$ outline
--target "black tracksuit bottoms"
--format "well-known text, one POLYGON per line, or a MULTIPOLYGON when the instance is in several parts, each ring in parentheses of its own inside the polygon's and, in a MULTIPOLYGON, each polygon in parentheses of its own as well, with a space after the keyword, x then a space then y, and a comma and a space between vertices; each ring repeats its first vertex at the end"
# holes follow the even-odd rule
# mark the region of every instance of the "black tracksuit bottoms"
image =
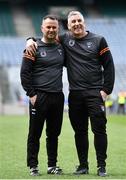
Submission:
POLYGON ((40 144, 40 139, 42 132, 45 120, 46 120, 46 144, 48 160, 48 167, 56 166, 57 159, 58 143, 58 137, 60 134, 62 125, 63 115, 64 99, 64 95, 62 92, 54 93, 50 93, 39 91, 37 93, 37 99, 34 106, 30 103, 29 104, 30 117, 29 126, 29 131, 27 143, 27 166, 33 167, 38 165, 38 156, 40 144))
POLYGON ((97 163, 97 167, 103 166, 105 167, 106 166, 106 162, 105 161, 107 157, 106 150, 107 152, 107 142, 106 125, 107 121, 106 116, 104 102, 101 96, 100 91, 99 89, 87 89, 89 90, 79 91, 70 91, 69 97, 68 102, 69 100, 69 116, 71 124, 75 133, 75 142, 79 160, 80 165, 81 165, 88 168, 88 151, 89 147, 88 134, 88 122, 89 124, 88 118, 90 117, 91 128, 93 133, 94 133, 94 144, 96 152, 97 163))

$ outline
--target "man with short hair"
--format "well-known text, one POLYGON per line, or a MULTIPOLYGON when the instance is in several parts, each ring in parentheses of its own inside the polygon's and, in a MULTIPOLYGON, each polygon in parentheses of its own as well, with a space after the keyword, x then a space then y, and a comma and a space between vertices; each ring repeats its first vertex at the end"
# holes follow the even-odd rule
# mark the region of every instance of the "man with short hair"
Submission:
POLYGON ((62 91, 62 76, 64 61, 64 51, 62 47, 59 43, 55 41, 58 31, 59 27, 58 20, 54 15, 48 15, 43 18, 41 28, 43 34, 42 38, 36 41, 37 45, 37 52, 33 55, 29 54, 27 50, 24 51, 23 59, 21 69, 21 82, 24 89, 30 101, 29 104, 30 119, 29 124, 29 131, 27 145, 27 164, 30 168, 30 175, 35 176, 39 176, 38 165, 38 156, 40 143, 40 139, 42 132, 45 119, 46 121, 46 144, 48 159, 48 167, 47 174, 62 174, 62 169, 56 166, 58 149, 58 137, 60 134, 62 125, 63 115, 64 99, 64 95, 62 91))
MULTIPOLYGON (((68 76, 69 86, 70 91, 68 100, 69 104, 69 116, 71 124, 75 133, 75 142, 79 160, 79 165, 74 174, 78 175, 83 174, 88 174, 89 169, 88 160, 88 151, 89 147, 88 132, 88 119, 90 118, 91 125, 92 131, 94 134, 94 144, 96 153, 97 163, 97 174, 102 177, 107 176, 106 169, 107 147, 107 141, 106 124, 107 122, 105 110, 105 99, 112 91, 114 83, 115 75, 114 65, 112 56, 110 50, 106 41, 104 37, 90 32, 86 30, 85 21, 83 16, 80 12, 76 11, 71 11, 68 16, 68 26, 69 32, 68 32, 61 36, 59 38, 65 50, 66 54, 66 63, 68 76)), ((27 45, 32 48, 32 53, 35 50, 32 44, 37 45, 30 39, 27 45)))

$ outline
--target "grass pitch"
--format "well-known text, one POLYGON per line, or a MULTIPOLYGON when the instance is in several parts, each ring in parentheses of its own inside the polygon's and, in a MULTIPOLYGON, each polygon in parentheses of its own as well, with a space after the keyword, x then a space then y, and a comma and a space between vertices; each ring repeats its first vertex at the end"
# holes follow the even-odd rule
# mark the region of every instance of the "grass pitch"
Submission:
MULTIPOLYGON (((39 168, 42 175, 39 177, 31 177, 28 170, 26 166, 26 144, 28 129, 28 116, 0 116, 0 179, 59 179, 100 179, 96 174, 96 158, 93 143, 93 135, 89 127, 89 138, 90 142, 89 155, 89 175, 76 176, 72 174, 75 169, 75 166, 78 165, 78 160, 75 147, 74 140, 74 134, 69 121, 68 115, 64 112, 64 120, 61 134, 59 138, 59 147, 58 164, 64 170, 64 175, 59 176, 55 175, 47 175, 46 170, 47 172, 47 160, 45 144, 45 127, 41 139, 41 145, 39 155, 39 168)), ((103 179, 126 179, 126 116, 118 116, 114 115, 108 117, 107 131, 108 135, 108 149, 107 170, 108 176, 103 179)))

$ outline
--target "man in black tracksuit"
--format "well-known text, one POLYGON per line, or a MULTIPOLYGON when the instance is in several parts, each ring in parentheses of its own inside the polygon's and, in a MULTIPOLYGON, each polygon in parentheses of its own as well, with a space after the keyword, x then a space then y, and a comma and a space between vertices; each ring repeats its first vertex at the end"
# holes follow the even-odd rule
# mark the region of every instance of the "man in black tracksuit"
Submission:
POLYGON ((70 88, 69 99, 69 115, 72 126, 75 132, 75 141, 79 160, 80 164, 76 170, 75 174, 88 174, 88 149, 89 145, 88 138, 88 117, 90 117, 91 127, 94 134, 94 144, 96 153, 98 172, 97 172, 99 176, 106 176, 106 163, 105 161, 107 157, 107 142, 106 125, 107 121, 105 111, 105 105, 104 101, 107 95, 109 95, 112 91, 114 83, 114 66, 112 56, 106 41, 104 37, 94 34, 85 30, 85 25, 83 15, 76 11, 74 11, 69 13, 68 18, 68 29, 71 30, 60 38, 63 45, 66 51, 67 61, 67 65, 68 79, 70 88))
MULTIPOLYGON (((83 174, 88 174, 88 168, 89 170, 88 161, 88 150, 89 146, 88 135, 88 119, 90 116, 91 127, 94 134, 94 144, 96 152, 97 164, 98 169, 97 174, 100 176, 106 176, 106 163, 105 161, 107 157, 107 142, 106 125, 107 121, 105 111, 105 104, 104 102, 106 98, 112 91, 114 83, 115 75, 113 59, 107 43, 104 37, 97 35, 85 30, 85 25, 84 18, 80 12, 76 11, 71 11, 68 16, 68 26, 69 32, 59 37, 61 43, 64 47, 66 52, 66 62, 70 92, 68 102, 69 100, 69 116, 73 129, 75 132, 75 142, 77 150, 80 165, 78 167, 74 173, 78 175, 83 174)), ((32 47, 33 42, 30 42, 32 47)))
POLYGON ((39 143, 45 119, 46 121, 46 143, 48 159, 48 169, 47 174, 61 174, 62 170, 56 166, 57 159, 58 141, 58 136, 60 135, 62 123, 63 116, 64 96, 62 90, 62 75, 64 60, 64 52, 61 44, 57 43, 55 40, 58 30, 58 21, 55 16, 47 15, 43 20, 41 28, 43 35, 42 39, 38 40, 37 43, 38 47, 35 55, 31 55, 25 50, 24 52, 21 70, 21 82, 23 87, 30 99, 29 108, 30 115, 29 130, 27 145, 27 164, 30 168, 30 175, 34 176, 39 175, 38 168, 38 157, 39 147, 40 141, 39 143))

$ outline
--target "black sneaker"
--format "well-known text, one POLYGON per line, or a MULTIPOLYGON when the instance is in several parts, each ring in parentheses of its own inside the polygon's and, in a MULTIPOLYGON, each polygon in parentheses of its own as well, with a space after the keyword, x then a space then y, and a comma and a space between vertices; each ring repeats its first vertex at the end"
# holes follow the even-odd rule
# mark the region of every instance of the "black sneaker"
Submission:
POLYGON ((31 167, 30 170, 30 175, 33 176, 39 176, 40 175, 39 172, 38 167, 31 167))
POLYGON ((105 167, 99 167, 97 171, 97 175, 103 177, 107 176, 106 170, 105 167))
POLYGON ((47 174, 54 174, 61 175, 63 173, 61 168, 55 166, 53 167, 49 167, 47 171, 47 174))
POLYGON ((88 168, 86 167, 84 167, 80 165, 78 167, 77 165, 76 171, 72 174, 77 175, 88 174, 89 172, 88 173, 88 168))

